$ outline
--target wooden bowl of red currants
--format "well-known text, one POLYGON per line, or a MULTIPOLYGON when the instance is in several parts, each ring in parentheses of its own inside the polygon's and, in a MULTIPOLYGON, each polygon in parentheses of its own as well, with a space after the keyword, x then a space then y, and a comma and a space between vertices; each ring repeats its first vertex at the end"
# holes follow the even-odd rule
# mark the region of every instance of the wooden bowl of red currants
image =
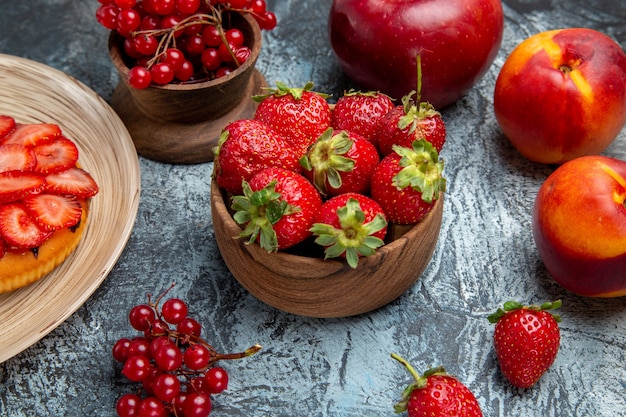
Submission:
MULTIPOLYGON (((222 126, 233 120, 250 117, 254 112, 256 104, 248 98, 261 93, 266 84, 264 78, 255 68, 262 44, 261 28, 253 14, 224 10, 220 15, 218 39, 224 45, 224 39, 229 39, 230 49, 222 47, 221 57, 215 57, 220 47, 209 47, 207 41, 198 43, 195 52, 190 44, 202 38, 209 28, 215 28, 214 24, 195 24, 200 28, 195 35, 190 32, 193 28, 193 20, 178 22, 180 32, 189 31, 190 35, 172 36, 169 49, 160 45, 157 51, 136 52, 137 49, 148 49, 156 36, 150 37, 151 32, 161 35, 160 42, 166 42, 163 28, 147 29, 124 36, 117 30, 112 30, 109 37, 109 55, 121 79, 112 97, 111 104, 129 130, 139 154, 149 159, 168 163, 189 164, 213 161, 213 149, 217 143, 222 126), (233 47, 229 37, 231 32, 237 34, 239 43, 233 47), (182 58, 165 54, 167 50, 175 50, 182 58), (174 62, 186 62, 175 70, 169 61, 174 62)), ((197 14, 206 20, 206 14, 197 14)))
POLYGON ((345 260, 333 259, 324 259, 323 254, 315 255, 314 242, 308 242, 290 251, 269 253, 257 244, 248 244, 246 239, 237 238, 242 229, 235 221, 229 208, 229 195, 220 189, 214 177, 211 186, 211 207, 215 238, 222 256, 229 270, 242 286, 258 299, 277 309, 297 315, 320 318, 333 318, 353 316, 369 312, 384 306, 395 300, 415 284, 428 265, 436 247, 441 226, 444 202, 442 192, 429 213, 418 224, 405 226, 390 225, 385 245, 377 249, 373 255, 362 258, 356 268, 350 267, 345 260))

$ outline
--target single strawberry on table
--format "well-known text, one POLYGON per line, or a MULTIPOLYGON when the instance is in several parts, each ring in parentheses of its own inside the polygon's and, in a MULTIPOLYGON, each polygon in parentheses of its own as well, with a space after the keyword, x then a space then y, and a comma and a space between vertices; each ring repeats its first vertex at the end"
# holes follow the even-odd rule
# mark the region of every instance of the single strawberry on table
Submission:
POLYGON ((443 163, 433 145, 422 139, 413 142, 411 148, 394 145, 392 153, 383 158, 374 171, 371 182, 371 196, 380 204, 387 216, 387 220, 393 223, 406 225, 418 223, 433 207, 441 192, 445 191, 446 181, 443 175, 443 163))
POLYGON ((404 366, 416 380, 405 388, 402 394, 402 399, 393 407, 396 413, 407 411, 409 417, 447 417, 451 416, 464 417, 483 417, 479 403, 472 392, 456 378, 446 373, 443 367, 430 368, 423 375, 419 375, 411 365, 404 359, 396 354, 390 355, 404 366))
POLYGON ((322 206, 322 200, 320 195, 313 185, 301 174, 280 167, 271 167, 258 172, 249 181, 243 183, 243 195, 237 195, 232 198, 233 217, 236 222, 245 227, 240 236, 243 238, 247 237, 249 243, 258 242, 262 248, 269 252, 274 252, 291 247, 303 241, 312 235, 310 230, 322 206))
POLYGON ((560 300, 553 302, 547 302, 541 305, 526 305, 513 301, 506 302, 503 309, 499 309, 488 317, 489 321, 496 324, 493 340, 496 354, 503 374, 516 388, 528 388, 533 386, 555 361, 560 343, 560 331, 559 327, 560 317, 548 311, 561 307, 562 302, 560 300))
POLYGON ((267 94, 254 96, 253 99, 259 103, 253 119, 259 120, 267 124, 283 135, 286 139, 296 150, 301 157, 309 147, 331 124, 331 108, 327 101, 328 95, 312 91, 313 83, 309 82, 302 88, 291 88, 281 82, 276 82, 276 89, 270 89, 267 94))
POLYGON ((218 147, 214 150, 216 161, 215 165, 217 184, 228 192, 239 194, 243 193, 242 186, 242 180, 249 181, 256 172, 269 167, 276 166, 299 172, 301 168, 298 161, 298 156, 295 150, 281 135, 262 121, 241 119, 230 123, 223 130, 218 142, 218 147))
POLYGON ((394 103, 390 97, 382 93, 374 91, 361 92, 361 91, 350 90, 338 99, 332 111, 332 115, 331 126, 337 130, 345 130, 356 133, 368 140, 372 141, 381 118, 394 108, 394 103))
POLYGON ((325 247, 325 259, 343 256, 351 268, 356 268, 360 257, 373 255, 376 249, 384 245, 384 240, 387 229, 387 222, 383 211, 379 204, 372 199, 364 195, 356 193, 346 193, 332 198, 323 203, 315 224, 310 230, 316 236, 315 243, 325 247))
POLYGON ((313 183, 323 196, 335 196, 348 192, 365 193, 369 192, 371 178, 375 168, 379 161, 379 155, 374 145, 356 133, 344 131, 335 131, 329 127, 310 147, 306 154, 300 159, 300 163, 304 169, 304 175, 313 183))

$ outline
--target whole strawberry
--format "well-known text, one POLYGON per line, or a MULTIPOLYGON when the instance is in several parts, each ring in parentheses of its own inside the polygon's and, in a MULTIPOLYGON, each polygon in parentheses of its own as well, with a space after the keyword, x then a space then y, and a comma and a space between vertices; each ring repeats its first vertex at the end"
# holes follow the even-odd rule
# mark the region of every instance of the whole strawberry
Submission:
POLYGON ((331 125, 331 110, 327 100, 327 95, 312 91, 313 83, 309 82, 302 88, 291 88, 278 81, 276 89, 270 90, 269 94, 252 97, 259 104, 255 112, 254 118, 268 124, 286 138, 301 156, 305 154, 308 147, 331 125))
POLYGON ((334 131, 330 127, 311 146, 305 155, 300 159, 300 163, 304 169, 304 174, 318 189, 323 196, 336 196, 347 192, 368 193, 370 188, 370 181, 376 166, 379 162, 379 155, 374 145, 356 133, 344 131, 334 131))
POLYGON ((387 216, 388 221, 398 224, 416 224, 431 210, 440 194, 445 191, 446 181, 442 176, 443 168, 443 160, 439 159, 436 149, 426 140, 422 139, 413 142, 411 149, 395 145, 392 153, 383 158, 374 171, 371 182, 371 196, 380 204, 387 216))
POLYGON ((371 91, 365 92, 350 90, 337 100, 332 112, 332 118, 331 125, 336 130, 345 130, 356 133, 368 140, 373 140, 378 124, 381 118, 394 108, 394 104, 390 97, 379 92, 371 91))
POLYGON ((417 93, 413 92, 402 98, 402 105, 396 106, 380 120, 373 140, 382 156, 385 156, 392 152, 393 145, 409 147, 414 140, 424 139, 430 142, 440 153, 444 145, 446 137, 446 127, 441 115, 430 103, 422 102, 416 102, 411 98, 417 93))
POLYGON ((549 302, 539 305, 526 306, 514 301, 504 303, 504 309, 499 309, 488 317, 489 321, 496 324, 493 340, 496 354, 503 374, 513 385, 519 388, 528 388, 534 385, 553 363, 556 357, 560 343, 560 330, 558 324, 561 318, 547 311, 561 307, 561 301, 549 302))
POLYGON ((355 269, 358 265, 359 257, 373 255, 376 249, 382 246, 387 229, 387 222, 383 211, 379 204, 369 197, 356 193, 346 193, 332 198, 323 203, 315 224, 310 230, 316 236, 315 243, 325 247, 325 259, 344 256, 349 266, 355 269))
POLYGON ((285 139, 269 126, 257 120, 244 120, 235 121, 227 125, 223 130, 218 142, 218 147, 214 150, 216 161, 215 167, 217 183, 223 189, 234 194, 239 194, 243 193, 242 184, 243 179, 247 181, 257 172, 265 168, 277 166, 298 172, 302 171, 295 150, 287 143, 285 139))
POLYGON ((394 407, 396 413, 407 411, 409 417, 447 417, 451 416, 462 417, 482 417, 480 406, 473 393, 455 377, 448 375, 443 367, 439 367, 430 369, 420 376, 407 361, 395 354, 391 354, 392 357, 402 363, 416 380, 403 391, 402 398, 394 407))
POLYGON ((312 235, 310 230, 320 210, 322 203, 321 197, 313 185, 303 176, 287 169, 276 167, 271 167, 258 172, 247 182, 243 182, 243 195, 233 196, 232 201, 232 208, 234 212, 234 220, 245 227, 240 236, 249 238, 248 243, 257 241, 267 252, 274 252, 294 246, 312 235))

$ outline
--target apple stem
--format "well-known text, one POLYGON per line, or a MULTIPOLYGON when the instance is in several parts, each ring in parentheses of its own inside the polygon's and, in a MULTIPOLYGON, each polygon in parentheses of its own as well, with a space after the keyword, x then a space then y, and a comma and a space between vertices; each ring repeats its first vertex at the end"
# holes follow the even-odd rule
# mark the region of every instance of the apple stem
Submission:
POLYGON ((421 59, 421 55, 417 54, 416 58, 417 76, 417 87, 416 85, 417 93, 417 97, 416 103, 420 104, 421 100, 422 76, 421 59))

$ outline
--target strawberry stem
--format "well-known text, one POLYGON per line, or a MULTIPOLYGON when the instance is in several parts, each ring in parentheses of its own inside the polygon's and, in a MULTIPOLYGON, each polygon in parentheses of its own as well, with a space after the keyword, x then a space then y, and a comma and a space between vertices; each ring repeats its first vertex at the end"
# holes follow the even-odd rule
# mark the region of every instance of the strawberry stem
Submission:
MULTIPOLYGON (((497 323, 499 319, 507 313, 515 310, 524 309, 532 310, 537 311, 547 311, 557 309, 562 306, 562 300, 557 300, 552 302, 545 302, 540 305, 531 304, 533 305, 524 305, 516 301, 508 301, 504 303, 503 308, 500 308, 493 313, 487 317, 488 321, 493 324, 497 323)), ((561 318, 560 316, 552 313, 549 313, 554 317, 555 321, 560 322, 561 318)))

